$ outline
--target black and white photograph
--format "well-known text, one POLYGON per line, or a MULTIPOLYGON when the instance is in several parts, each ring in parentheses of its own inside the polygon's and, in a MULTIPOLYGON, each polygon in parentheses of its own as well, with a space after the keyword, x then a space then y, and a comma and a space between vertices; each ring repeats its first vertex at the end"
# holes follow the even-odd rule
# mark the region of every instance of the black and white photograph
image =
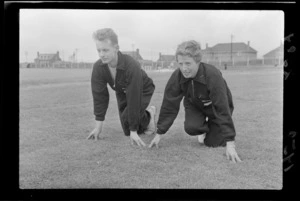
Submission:
POLYGON ((19 15, 19 152, 19 189, 212 189, 248 189, 279 190, 283 189, 283 99, 285 27, 285 13, 280 10, 176 10, 158 9, 147 10, 131 9, 39 9, 21 8, 19 15))

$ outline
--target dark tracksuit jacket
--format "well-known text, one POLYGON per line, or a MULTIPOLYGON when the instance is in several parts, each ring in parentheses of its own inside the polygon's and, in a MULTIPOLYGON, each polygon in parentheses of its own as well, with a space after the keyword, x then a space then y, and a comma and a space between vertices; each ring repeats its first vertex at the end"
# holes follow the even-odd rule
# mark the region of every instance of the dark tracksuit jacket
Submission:
POLYGON ((99 121, 104 121, 109 102, 109 94, 107 84, 115 91, 117 100, 120 119, 123 130, 126 136, 130 136, 130 131, 137 131, 139 135, 146 129, 149 123, 150 117, 149 113, 145 110, 149 104, 155 88, 152 79, 148 77, 145 71, 141 69, 140 64, 131 57, 127 55, 123 54, 119 50, 118 55, 118 62, 116 70, 115 84, 107 64, 103 64, 100 59, 94 64, 91 79, 91 85, 93 98, 95 119, 99 121))
POLYGON ((233 108, 232 96, 226 82, 223 78, 220 70, 211 65, 200 62, 198 71, 195 78, 185 78, 182 74, 179 68, 175 70, 169 79, 165 89, 163 101, 160 112, 157 127, 157 134, 165 134, 170 128, 178 114, 181 100, 184 96, 185 118, 184 127, 186 132, 191 135, 197 135, 207 133, 204 142, 207 146, 217 147, 218 146, 225 146, 227 141, 233 141, 236 135, 232 117, 233 108), (212 103, 206 107, 203 103, 212 103), (208 116, 208 121, 205 120, 208 116))

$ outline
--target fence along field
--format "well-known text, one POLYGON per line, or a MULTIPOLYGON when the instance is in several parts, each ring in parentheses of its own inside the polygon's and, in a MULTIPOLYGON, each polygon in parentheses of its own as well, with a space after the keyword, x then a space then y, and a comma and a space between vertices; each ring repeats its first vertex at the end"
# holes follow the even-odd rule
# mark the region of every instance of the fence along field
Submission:
MULTIPOLYGON (((228 162, 224 154, 224 148, 209 148, 199 145, 196 138, 188 136, 183 129, 184 113, 182 104, 177 118, 169 131, 162 140, 159 149, 142 149, 131 146, 129 140, 122 132, 117 111, 115 95, 110 91, 110 103, 107 113, 101 140, 97 141, 89 141, 85 139, 94 126, 93 106, 90 85, 90 77, 91 69, 20 69, 20 188, 24 189, 41 188, 170 188, 231 189, 282 189, 282 111, 283 77, 282 68, 269 67, 271 68, 248 68, 221 71, 232 91, 235 108, 233 116, 237 133, 236 141, 237 150, 243 162, 237 165, 228 162)), ((156 88, 151 104, 156 105, 160 109, 164 88, 171 72, 148 71, 148 75, 153 78, 156 88)), ((154 136, 143 136, 142 138, 148 145, 154 136)))

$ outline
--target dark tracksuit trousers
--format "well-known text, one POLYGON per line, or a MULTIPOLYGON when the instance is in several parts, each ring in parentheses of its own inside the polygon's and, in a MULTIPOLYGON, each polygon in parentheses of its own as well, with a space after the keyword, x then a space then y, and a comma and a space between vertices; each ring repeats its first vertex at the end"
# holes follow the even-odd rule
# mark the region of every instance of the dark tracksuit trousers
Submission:
MULTIPOLYGON (((185 118, 184 125, 184 129, 186 133, 192 136, 195 136, 206 133, 206 136, 204 140, 204 144, 211 147, 224 146, 226 145, 226 141, 225 143, 224 138, 221 134, 220 136, 221 131, 220 127, 216 121, 213 110, 212 105, 202 107, 204 106, 196 100, 197 101, 190 99, 184 98, 185 118)), ((234 107, 233 107, 231 94, 229 90, 229 98, 228 96, 230 110, 232 115, 234 107)))
MULTIPOLYGON (((137 129, 137 133, 140 134, 144 133, 144 132, 147 128, 150 121, 150 115, 148 111, 146 109, 148 106, 151 100, 154 90, 154 86, 153 89, 153 90, 148 91, 143 93, 142 98, 142 103, 139 118, 139 124, 137 129)), ((119 113, 121 125, 125 135, 128 136, 130 135, 130 131, 128 117, 129 119, 127 103, 123 100, 126 100, 125 94, 116 92, 117 100, 119 108, 119 113)))

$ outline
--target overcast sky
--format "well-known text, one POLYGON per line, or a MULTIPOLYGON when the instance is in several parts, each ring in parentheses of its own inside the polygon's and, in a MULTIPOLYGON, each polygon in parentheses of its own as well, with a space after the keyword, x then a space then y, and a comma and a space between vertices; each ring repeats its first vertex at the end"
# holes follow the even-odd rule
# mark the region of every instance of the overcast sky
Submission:
POLYGON ((68 60, 70 55, 77 49, 78 61, 95 62, 98 58, 96 48, 91 34, 96 30, 102 28, 112 28, 117 34, 119 38, 120 51, 130 51, 139 47, 141 56, 145 59, 157 60, 159 52, 163 54, 174 54, 178 44, 186 40, 194 39, 201 43, 201 48, 205 49, 206 43, 210 47, 220 43, 230 43, 230 34, 234 35, 233 42, 245 42, 250 41, 250 46, 258 51, 258 57, 261 57, 269 51, 279 46, 284 37, 284 13, 281 11, 262 11, 196 10, 86 10, 46 9, 20 9, 20 62, 26 61, 26 51, 27 53, 27 61, 32 63, 38 52, 43 53, 54 53, 59 51, 62 59, 68 60))

